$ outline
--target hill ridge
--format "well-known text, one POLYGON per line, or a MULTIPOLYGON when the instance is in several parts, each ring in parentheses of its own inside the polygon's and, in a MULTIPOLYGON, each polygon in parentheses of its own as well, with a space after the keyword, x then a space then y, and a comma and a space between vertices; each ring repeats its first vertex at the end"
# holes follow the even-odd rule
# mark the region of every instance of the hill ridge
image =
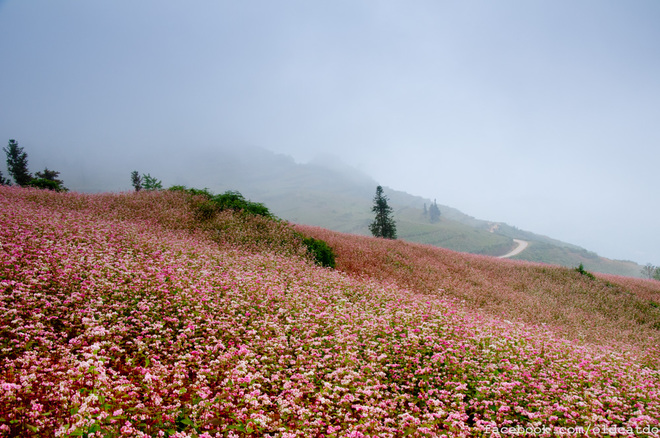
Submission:
MULTIPOLYGON (((373 178, 335 158, 324 157, 305 163, 296 162, 291 156, 273 152, 261 147, 241 145, 237 146, 200 149, 192 149, 187 153, 169 160, 154 160, 151 172, 167 184, 209 188, 213 191, 238 190, 250 199, 257 199, 269 207, 274 214, 292 222, 320 226, 343 232, 368 235, 368 225, 371 220, 371 204, 377 183, 373 178)), ((572 267, 582 264, 591 271, 636 277, 641 277, 641 266, 633 262, 609 260, 578 246, 520 229, 504 223, 478 219, 446 205, 439 205, 442 214, 440 223, 430 224, 422 216, 424 202, 430 205, 431 200, 383 185, 394 209, 400 238, 434 245, 459 251, 496 256, 504 255, 515 247, 514 238, 529 241, 531 246, 515 258, 572 267), (490 233, 494 225, 498 226, 496 232, 490 233)), ((123 174, 119 169, 101 184, 104 190, 112 190, 112 181, 125 181, 128 189, 128 175, 131 169, 127 168, 123 174)), ((74 190, 85 190, 90 180, 76 180, 67 176, 67 184, 74 190)))

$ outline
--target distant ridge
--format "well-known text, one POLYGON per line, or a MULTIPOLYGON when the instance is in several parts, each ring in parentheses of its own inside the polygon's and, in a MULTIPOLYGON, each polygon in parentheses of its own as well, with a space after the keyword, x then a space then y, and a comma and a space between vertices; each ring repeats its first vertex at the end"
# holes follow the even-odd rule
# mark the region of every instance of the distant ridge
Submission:
MULTIPOLYGON (((307 163, 298 163, 290 156, 273 152, 257 146, 242 145, 231 147, 216 147, 204 149, 192 149, 173 159, 155 159, 153 167, 145 170, 163 180, 164 186, 177 185, 210 189, 215 192, 238 190, 247 198, 264 203, 277 216, 295 223, 318 226, 352 234, 369 235, 368 225, 372 219, 371 209, 372 201, 378 182, 364 173, 344 163, 340 158, 330 155, 319 157, 307 163)), ((512 259, 525 260, 572 267, 582 264, 587 270, 633 277, 641 277, 641 266, 633 262, 606 259, 581 247, 517 228, 508 224, 478 219, 449 206, 439 204, 442 220, 433 224, 423 215, 424 205, 430 206, 432 200, 384 186, 395 216, 399 238, 407 241, 423 243, 458 251, 494 256, 504 255, 517 246, 513 239, 528 241, 530 246, 512 259)), ((73 190, 90 191, 118 190, 116 181, 123 181, 120 190, 130 190, 129 174, 132 169, 126 167, 106 176, 106 180, 99 181, 90 190, 89 172, 83 181, 74 177, 67 177, 66 182, 73 190)))

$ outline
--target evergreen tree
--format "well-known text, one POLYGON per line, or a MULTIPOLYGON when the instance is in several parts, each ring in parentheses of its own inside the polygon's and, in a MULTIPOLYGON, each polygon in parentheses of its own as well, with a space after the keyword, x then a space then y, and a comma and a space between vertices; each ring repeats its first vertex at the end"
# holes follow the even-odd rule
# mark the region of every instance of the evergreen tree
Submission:
POLYGON ((439 208, 435 199, 434 200, 429 209, 429 214, 431 223, 434 223, 439 221, 440 220, 440 216, 441 214, 439 208))
POLYGON ((136 192, 140 191, 142 188, 142 178, 139 173, 138 171, 133 171, 131 174, 131 178, 132 184, 136 192))
POLYGON ((52 170, 50 170, 46 167, 43 172, 36 172, 36 178, 30 181, 29 185, 33 187, 43 188, 58 191, 58 192, 65 191, 69 190, 63 186, 63 180, 58 179, 60 172, 52 170))
POLYGON ((161 190, 162 188, 162 182, 149 174, 144 174, 143 176, 142 174, 142 179, 143 183, 142 188, 147 191, 161 190))
POLYGON ((28 186, 33 178, 28 169, 27 155, 14 139, 10 139, 7 147, 2 149, 5 151, 7 158, 7 165, 8 171, 16 183, 20 186, 28 186))
POLYGON ((376 194, 374 198, 374 204, 371 211, 375 213, 375 220, 368 226, 373 236, 391 239, 396 239, 396 225, 394 220, 391 216, 393 211, 387 202, 388 198, 383 194, 383 190, 381 186, 377 186, 376 194))

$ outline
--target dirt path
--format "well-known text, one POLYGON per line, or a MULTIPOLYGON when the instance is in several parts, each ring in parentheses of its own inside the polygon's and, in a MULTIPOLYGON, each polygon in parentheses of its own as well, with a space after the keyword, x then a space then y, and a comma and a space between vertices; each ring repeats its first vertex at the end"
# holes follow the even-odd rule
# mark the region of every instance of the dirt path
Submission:
POLYGON ((529 242, 523 240, 517 239, 513 239, 518 245, 518 246, 508 253, 497 258, 507 258, 512 257, 519 254, 526 249, 529 244, 529 242))

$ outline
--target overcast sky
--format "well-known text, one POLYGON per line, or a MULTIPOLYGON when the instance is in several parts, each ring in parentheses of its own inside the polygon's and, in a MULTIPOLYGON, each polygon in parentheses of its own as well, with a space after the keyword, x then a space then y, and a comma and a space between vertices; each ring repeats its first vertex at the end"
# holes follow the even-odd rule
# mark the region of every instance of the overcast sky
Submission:
POLYGON ((582 246, 607 257, 660 265, 660 196, 660 0, 620 0, 366 1, 352 0, 302 1, 144 0, 0 0, 0 142, 14 137, 29 154, 31 167, 63 168, 72 163, 99 168, 118 159, 161 158, 184 147, 251 144, 284 153, 303 163, 321 152, 332 152, 387 186, 436 200, 480 219, 499 221, 582 246))

